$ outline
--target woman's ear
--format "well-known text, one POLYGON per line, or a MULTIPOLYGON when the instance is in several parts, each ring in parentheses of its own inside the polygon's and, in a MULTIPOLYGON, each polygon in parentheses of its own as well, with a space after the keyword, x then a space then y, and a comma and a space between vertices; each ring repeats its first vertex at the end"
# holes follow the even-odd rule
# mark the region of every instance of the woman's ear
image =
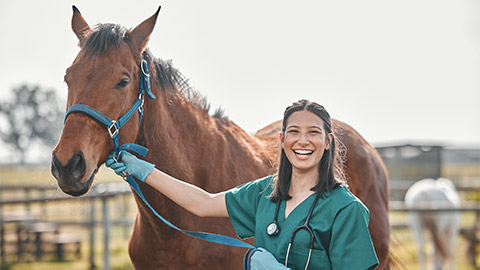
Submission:
POLYGON ((326 136, 326 142, 325 140, 326 148, 324 149, 329 150, 331 143, 332 142, 334 138, 333 133, 328 133, 328 136, 326 136))

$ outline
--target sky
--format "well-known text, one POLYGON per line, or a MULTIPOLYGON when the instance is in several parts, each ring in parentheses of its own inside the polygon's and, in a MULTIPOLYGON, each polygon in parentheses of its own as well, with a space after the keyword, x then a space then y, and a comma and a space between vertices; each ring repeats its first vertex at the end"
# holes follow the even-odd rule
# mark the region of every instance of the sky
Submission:
POLYGON ((247 132, 251 133, 281 118, 286 107, 298 99, 308 99, 323 104, 334 118, 350 124, 368 141, 376 146, 400 143, 419 143, 480 147, 480 2, 473 0, 336 1, 312 0, 285 1, 281 0, 204 1, 180 0, 148 1, 144 0, 68 1, 0 0, 0 100, 9 99, 9 89, 24 83, 55 89, 65 99, 67 88, 63 81, 66 68, 71 64, 79 50, 76 37, 71 29, 72 4, 76 6, 91 27, 99 23, 118 23, 132 29, 155 12, 160 5, 162 9, 148 46, 154 56, 164 59, 172 59, 173 63, 190 81, 194 88, 207 97, 213 108, 222 107, 229 118, 247 132))

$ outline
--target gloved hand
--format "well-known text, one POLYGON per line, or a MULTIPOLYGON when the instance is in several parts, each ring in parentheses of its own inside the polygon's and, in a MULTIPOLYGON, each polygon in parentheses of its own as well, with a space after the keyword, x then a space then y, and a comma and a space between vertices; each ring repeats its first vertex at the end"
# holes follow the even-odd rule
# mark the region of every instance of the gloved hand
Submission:
POLYGON ((284 265, 278 262, 274 256, 269 252, 263 248, 258 248, 258 250, 254 252, 251 258, 250 269, 253 270, 282 270, 291 269, 289 268, 288 268, 284 265))
POLYGON ((114 170, 117 175, 123 176, 121 172, 126 171, 135 177, 145 183, 145 178, 154 170, 155 165, 140 159, 136 157, 128 152, 124 151, 120 151, 118 162, 115 162, 112 155, 110 154, 106 162, 106 166, 114 170))

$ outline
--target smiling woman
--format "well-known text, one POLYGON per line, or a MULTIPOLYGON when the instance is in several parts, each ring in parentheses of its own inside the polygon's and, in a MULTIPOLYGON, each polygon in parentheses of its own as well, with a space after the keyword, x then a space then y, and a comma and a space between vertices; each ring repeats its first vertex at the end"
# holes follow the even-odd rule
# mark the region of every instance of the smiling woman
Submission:
POLYGON ((229 217, 238 236, 242 238, 255 237, 255 246, 259 248, 251 257, 252 269, 326 269, 375 269, 379 264, 368 229, 369 219, 369 212, 362 202, 347 190, 344 179, 336 179, 334 174, 335 144, 330 117, 324 107, 316 103, 302 100, 288 107, 285 112, 281 137, 281 152, 279 174, 262 178, 223 192, 210 193, 196 186, 182 181, 154 168, 153 164, 138 159, 127 152, 121 152, 120 162, 111 157, 106 162, 119 176, 127 172, 160 192, 190 212, 201 217, 229 217), (308 232, 311 237, 305 237, 304 231, 308 232))
MULTIPOLYGON (((330 182, 335 179, 334 175, 335 151, 335 140, 332 131, 332 124, 328 113, 322 105, 305 100, 301 100, 286 109, 283 120, 281 139, 282 146, 279 173, 279 182, 283 187, 277 186, 276 192, 274 200, 281 199, 287 200, 291 198, 286 191, 285 185, 289 183, 292 172, 292 167, 296 167, 296 173, 301 174, 315 174, 309 176, 313 183, 306 183, 306 185, 316 186, 316 191, 321 192, 329 192, 337 182, 330 182), (315 179, 322 179, 319 181, 315 179)), ((337 171, 337 179, 343 180, 343 175, 341 171, 337 171)), ((336 162, 341 162, 338 158, 336 162)))

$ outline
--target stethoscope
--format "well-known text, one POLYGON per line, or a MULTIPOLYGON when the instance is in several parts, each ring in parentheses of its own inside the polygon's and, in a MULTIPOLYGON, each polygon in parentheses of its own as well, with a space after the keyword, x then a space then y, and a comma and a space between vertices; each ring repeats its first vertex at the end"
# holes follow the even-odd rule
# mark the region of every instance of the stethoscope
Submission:
MULTIPOLYGON (((295 236, 298 231, 304 229, 310 234, 310 240, 309 253, 306 265, 305 270, 308 268, 311 255, 313 247, 314 239, 314 235, 313 231, 309 225, 309 221, 319 197, 317 193, 311 207, 304 224, 297 227, 293 231, 288 245, 286 257, 285 262, 285 266, 287 266, 290 249, 295 236)), ((278 218, 279 209, 280 207, 281 201, 280 199, 277 203, 274 220, 268 225, 266 229, 267 235, 272 236, 277 236, 280 231, 280 229, 277 222, 278 218)))

